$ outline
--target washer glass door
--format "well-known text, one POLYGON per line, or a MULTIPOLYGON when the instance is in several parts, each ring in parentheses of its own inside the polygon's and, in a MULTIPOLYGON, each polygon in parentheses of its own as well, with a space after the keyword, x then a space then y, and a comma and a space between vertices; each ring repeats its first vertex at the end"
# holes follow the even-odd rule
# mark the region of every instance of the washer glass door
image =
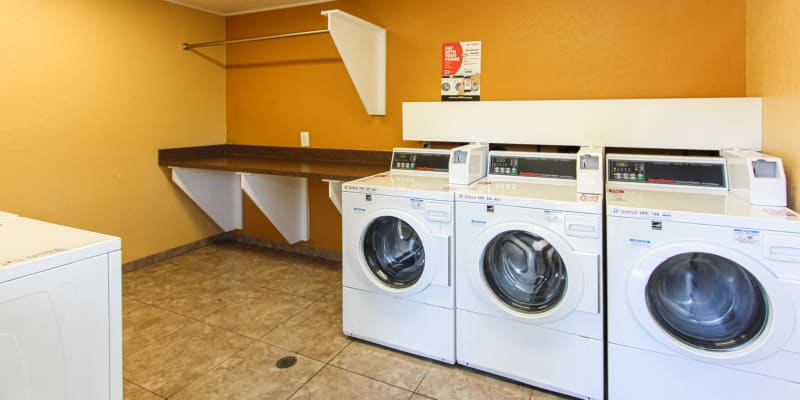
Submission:
POLYGON ((401 219, 394 216, 381 216, 372 221, 366 229, 363 242, 363 251, 368 267, 379 280, 387 286, 396 289, 403 289, 413 286, 423 274, 425 265, 425 252, 421 238, 411 225, 401 219))
POLYGON ((551 243, 539 236, 522 230, 510 230, 496 235, 485 247, 482 263, 482 271, 487 284, 498 298, 513 309, 525 313, 540 313, 548 311, 558 304, 565 294, 567 285, 567 271, 563 260, 551 243))
POLYGON ((742 266, 731 260, 714 254, 701 252, 691 252, 671 256, 659 264, 650 276, 645 288, 647 308, 660 327, 673 337, 690 346, 701 350, 722 351, 736 349, 756 339, 764 329, 768 316, 768 301, 764 290, 756 278, 742 266))

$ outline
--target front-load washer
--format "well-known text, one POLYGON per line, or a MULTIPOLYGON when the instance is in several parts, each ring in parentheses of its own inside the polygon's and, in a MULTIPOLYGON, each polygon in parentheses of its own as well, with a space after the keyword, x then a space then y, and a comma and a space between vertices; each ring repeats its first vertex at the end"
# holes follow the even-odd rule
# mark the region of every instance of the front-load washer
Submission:
POLYGON ((604 391, 604 367, 603 316, 601 312, 602 195, 578 193, 576 180, 577 158, 575 154, 507 152, 492 151, 489 157, 489 176, 456 193, 456 332, 457 363, 546 389, 583 398, 601 399, 604 391))
POLYGON ((394 149, 391 171, 342 184, 343 252, 343 331, 347 335, 444 362, 455 363, 454 287, 453 276, 454 196, 448 185, 449 150, 415 149, 394 149))
POLYGON ((740 197, 729 194, 725 159, 718 157, 683 157, 616 155, 607 156, 607 259, 608 377, 609 397, 616 400, 635 399, 796 399, 800 390, 800 321, 795 314, 800 306, 800 218, 790 209, 752 205, 740 197))

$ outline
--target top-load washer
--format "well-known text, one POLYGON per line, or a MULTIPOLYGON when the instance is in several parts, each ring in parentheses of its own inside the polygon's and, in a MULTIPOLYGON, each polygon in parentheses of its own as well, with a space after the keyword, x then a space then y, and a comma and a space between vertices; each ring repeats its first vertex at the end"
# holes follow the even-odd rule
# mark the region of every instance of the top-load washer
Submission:
MULTIPOLYGON (((590 160, 579 165, 577 154, 508 152, 491 151, 489 158, 488 176, 456 194, 456 283, 457 363, 547 389, 583 398, 601 399, 604 391, 604 367, 603 316, 601 312, 602 276, 602 194, 579 193, 577 179, 581 167, 601 170, 600 155, 581 157, 590 160)), ((602 180, 602 173, 588 174, 602 180)), ((601 182, 597 185, 581 185, 601 189, 601 182)))
POLYGON ((25 218, 14 216, 0 219, 0 399, 117 400, 122 399, 121 256, 119 238, 25 218))
POLYGON ((679 157, 609 154, 607 158, 607 261, 608 375, 609 397, 616 400, 635 399, 796 399, 800 390, 800 321, 795 314, 800 307, 800 218, 792 211, 783 207, 753 206, 742 197, 729 194, 725 159, 718 157, 679 157))
POLYGON ((454 195, 448 184, 449 150, 417 149, 394 149, 390 171, 343 184, 342 191, 343 245, 343 329, 345 334, 422 356, 453 364, 455 358, 454 284, 453 277, 454 195))

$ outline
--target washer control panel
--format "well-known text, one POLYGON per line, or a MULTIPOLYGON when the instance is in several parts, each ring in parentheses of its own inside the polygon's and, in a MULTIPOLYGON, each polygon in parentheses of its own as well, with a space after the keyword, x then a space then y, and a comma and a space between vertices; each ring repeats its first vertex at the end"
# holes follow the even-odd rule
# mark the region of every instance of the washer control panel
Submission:
POLYGON ((568 179, 575 180, 577 175, 577 168, 576 157, 572 155, 561 156, 557 154, 550 154, 538 156, 534 154, 528 155, 513 155, 497 154, 494 152, 490 156, 489 170, 488 173, 492 175, 514 176, 557 179, 568 179))
POLYGON ((397 149, 393 152, 391 170, 418 171, 448 172, 449 168, 450 150, 410 151, 402 151, 397 149))
POLYGON ((725 164, 723 159, 691 157, 675 157, 671 158, 660 156, 646 157, 639 159, 626 156, 618 159, 609 154, 607 178, 609 182, 621 182, 651 184, 722 188, 727 188, 725 164))

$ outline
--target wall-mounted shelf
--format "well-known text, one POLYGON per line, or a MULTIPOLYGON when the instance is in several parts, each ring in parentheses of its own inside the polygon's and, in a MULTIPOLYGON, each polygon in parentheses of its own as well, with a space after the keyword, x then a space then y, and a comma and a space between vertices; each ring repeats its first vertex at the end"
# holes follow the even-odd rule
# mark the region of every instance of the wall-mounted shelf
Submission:
POLYGON ((331 36, 366 111, 370 115, 386 115, 386 29, 336 9, 324 11, 320 14, 328 17, 328 29, 296 32, 248 38, 196 43, 184 43, 180 46, 185 50, 202 47, 223 45, 330 33, 331 36))
POLYGON ((455 142, 478 142, 575 146, 591 145, 608 147, 692 149, 697 150, 716 150, 728 148, 745 148, 757 150, 761 148, 761 98, 669 98, 663 99, 554 100, 455 102, 403 102, 402 128, 404 140, 455 142))
POLYGON ((242 192, 244 191, 289 243, 310 240, 310 229, 308 179, 320 179, 328 184, 329 199, 341 214, 341 183, 386 171, 391 158, 391 152, 381 151, 275 147, 224 144, 159 150, 158 164, 172 169, 172 180, 205 212, 226 232, 243 228, 242 192))

